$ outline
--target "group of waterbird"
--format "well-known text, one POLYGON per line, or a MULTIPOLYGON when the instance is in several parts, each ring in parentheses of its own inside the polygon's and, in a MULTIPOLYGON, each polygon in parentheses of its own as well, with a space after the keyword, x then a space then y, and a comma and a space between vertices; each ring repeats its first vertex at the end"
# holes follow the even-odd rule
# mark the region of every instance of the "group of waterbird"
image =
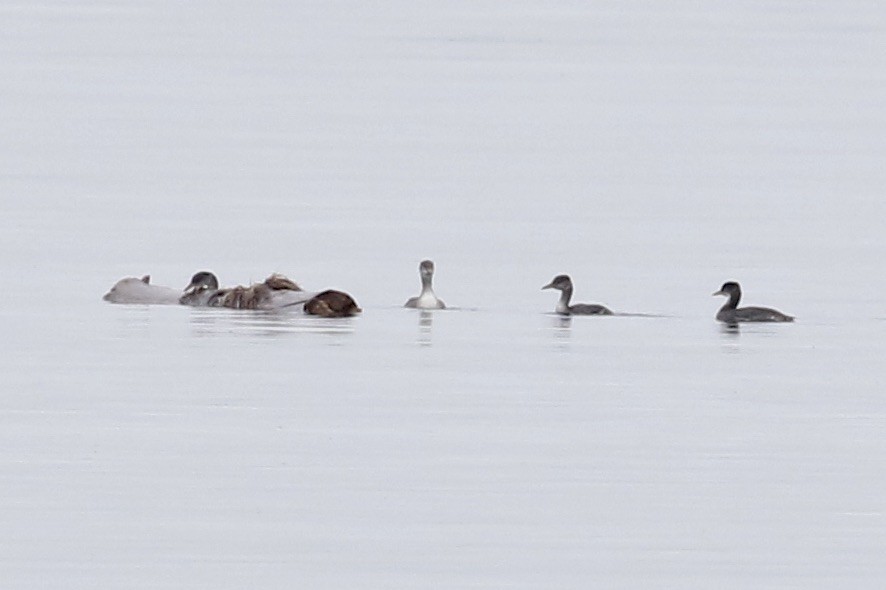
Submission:
POLYGON ((307 292, 294 282, 281 274, 273 274, 264 281, 245 287, 219 288, 218 278, 212 272, 202 271, 195 274, 179 299, 179 303, 193 306, 222 307, 236 309, 255 309, 262 310, 279 309, 301 304, 306 314, 326 317, 350 317, 362 311, 351 296, 346 293, 331 289, 316 293, 307 292))
MULTIPOLYGON (((264 281, 250 285, 220 288, 217 277, 212 272, 202 271, 194 274, 188 286, 182 291, 150 284, 150 277, 120 279, 104 297, 106 301, 117 303, 175 303, 194 306, 258 310, 271 310, 287 308, 300 305, 306 314, 324 317, 350 317, 363 311, 348 293, 330 289, 319 292, 308 292, 283 275, 273 274, 264 281)), ((729 297, 716 316, 716 320, 729 324, 749 322, 792 322, 794 318, 774 309, 762 307, 738 307, 741 296, 741 289, 738 282, 725 282, 715 294, 729 297)), ((583 315, 611 316, 616 315, 606 306, 598 304, 570 304, 574 284, 569 276, 561 273, 541 289, 558 289, 561 293, 555 308, 556 313, 564 316, 583 315)), ((446 309, 444 302, 436 296, 433 288, 434 262, 424 259, 418 267, 422 286, 420 294, 407 300, 403 307, 427 310, 446 309)))
POLYGON ((216 275, 206 270, 193 275, 189 284, 181 291, 168 287, 150 284, 150 274, 139 278, 129 277, 119 280, 103 297, 104 301, 127 304, 178 304, 201 307, 214 307, 255 310, 276 310, 301 306, 305 313, 324 317, 346 317, 354 315, 362 311, 351 296, 346 293, 330 289, 319 292, 304 291, 300 286, 283 275, 273 274, 263 281, 246 286, 220 288, 216 275))
MULTIPOLYGON (((720 309, 716 316, 716 320, 729 324, 733 324, 749 322, 792 322, 795 318, 774 309, 762 307, 737 307, 741 297, 741 288, 737 282, 730 281, 723 284, 719 290, 713 293, 714 296, 727 296, 728 300, 720 309)), ((555 312, 562 315, 616 315, 608 308, 599 304, 570 304, 573 291, 572 279, 567 275, 558 275, 548 284, 541 289, 555 289, 561 292, 560 298, 555 308, 555 312)))

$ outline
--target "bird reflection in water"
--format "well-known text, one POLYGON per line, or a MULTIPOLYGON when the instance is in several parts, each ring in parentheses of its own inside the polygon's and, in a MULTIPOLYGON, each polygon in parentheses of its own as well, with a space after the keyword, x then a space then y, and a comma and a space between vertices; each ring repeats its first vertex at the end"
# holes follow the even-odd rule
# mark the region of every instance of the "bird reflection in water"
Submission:
POLYGON ((772 322, 750 323, 743 323, 733 322, 731 323, 722 323, 719 328, 720 332, 724 339, 724 342, 730 342, 737 343, 743 329, 747 337, 757 336, 772 337, 778 336, 779 330, 773 326, 779 325, 772 322))
POLYGON ((739 324, 734 322, 735 323, 724 323, 720 324, 720 329, 721 333, 725 336, 738 336, 740 333, 740 328, 739 324))
POLYGON ((419 330, 417 340, 418 346, 427 347, 432 346, 432 334, 433 314, 431 311, 421 310, 419 316, 419 330))
POLYGON ((562 350, 568 350, 571 344, 571 340, 572 334, 571 330, 572 324, 572 315, 553 314, 551 317, 551 326, 555 347, 562 350))
POLYGON ((279 311, 238 311, 214 309, 198 309, 191 314, 191 324, 194 334, 203 337, 214 337, 223 335, 238 334, 265 337, 280 337, 285 335, 311 333, 337 335, 354 333, 354 326, 350 318, 320 319, 299 313, 279 311))
POLYGON ((738 323, 732 322, 734 323, 723 323, 719 325, 719 331, 722 337, 722 350, 727 353, 732 354, 736 354, 740 352, 741 348, 739 344, 740 328, 738 323))

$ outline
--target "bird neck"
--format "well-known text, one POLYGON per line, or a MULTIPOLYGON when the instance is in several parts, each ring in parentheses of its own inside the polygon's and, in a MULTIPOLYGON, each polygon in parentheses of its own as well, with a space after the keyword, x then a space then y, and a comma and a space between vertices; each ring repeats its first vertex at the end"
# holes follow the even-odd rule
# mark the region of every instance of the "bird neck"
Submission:
POLYGON ((428 294, 433 295, 432 280, 432 275, 425 276, 421 276, 422 288, 421 294, 424 295, 428 294))
POLYGON ((720 310, 732 310, 736 309, 740 300, 741 296, 741 291, 732 291, 729 295, 729 299, 723 306, 720 310))
POLYGON ((569 303, 574 289, 570 286, 561 290, 561 295, 557 305, 556 310, 559 313, 569 313, 569 303))

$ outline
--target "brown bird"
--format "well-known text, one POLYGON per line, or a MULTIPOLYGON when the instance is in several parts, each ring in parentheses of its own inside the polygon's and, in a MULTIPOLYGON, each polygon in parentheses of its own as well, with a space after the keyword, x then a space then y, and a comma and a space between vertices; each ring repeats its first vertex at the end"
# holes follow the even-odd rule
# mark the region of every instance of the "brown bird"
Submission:
POLYGON ((278 309, 302 303, 311 297, 306 293, 295 283, 283 275, 273 274, 263 282, 254 284, 248 287, 238 286, 219 290, 217 277, 211 272, 204 271, 195 274, 180 298, 180 303, 188 305, 231 308, 236 309, 256 309, 263 310, 278 309))
POLYGON ((337 317, 347 317, 355 315, 362 312, 352 297, 344 292, 333 290, 327 290, 318 294, 306 302, 304 306, 304 310, 307 314, 330 318, 337 317))

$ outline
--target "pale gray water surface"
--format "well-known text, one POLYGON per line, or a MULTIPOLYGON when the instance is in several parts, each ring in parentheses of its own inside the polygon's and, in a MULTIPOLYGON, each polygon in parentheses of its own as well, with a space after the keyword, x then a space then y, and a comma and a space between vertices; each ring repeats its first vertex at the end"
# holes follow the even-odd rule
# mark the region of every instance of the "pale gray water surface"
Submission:
POLYGON ((138 588, 754 588, 879 587, 886 576, 886 403, 883 396, 886 143, 886 9, 873 2, 795 2, 401 3, 148 2, 2 3, 0 181, 4 343, 0 363, 0 588, 138 588), (282 271, 311 289, 347 289, 366 310, 362 317, 327 322, 299 315, 105 304, 100 297, 119 277, 151 273, 156 284, 182 287, 203 268, 233 285, 282 271), (708 295, 728 279, 741 281, 747 304, 771 306, 798 317, 797 324, 722 327, 712 320, 722 300, 708 295), (539 288, 562 271, 573 275, 576 301, 602 302, 616 311, 667 316, 563 319, 551 314, 557 297, 539 288), (427 256, 436 262, 435 290, 455 310, 427 313, 398 307, 419 288, 415 265, 427 256))

